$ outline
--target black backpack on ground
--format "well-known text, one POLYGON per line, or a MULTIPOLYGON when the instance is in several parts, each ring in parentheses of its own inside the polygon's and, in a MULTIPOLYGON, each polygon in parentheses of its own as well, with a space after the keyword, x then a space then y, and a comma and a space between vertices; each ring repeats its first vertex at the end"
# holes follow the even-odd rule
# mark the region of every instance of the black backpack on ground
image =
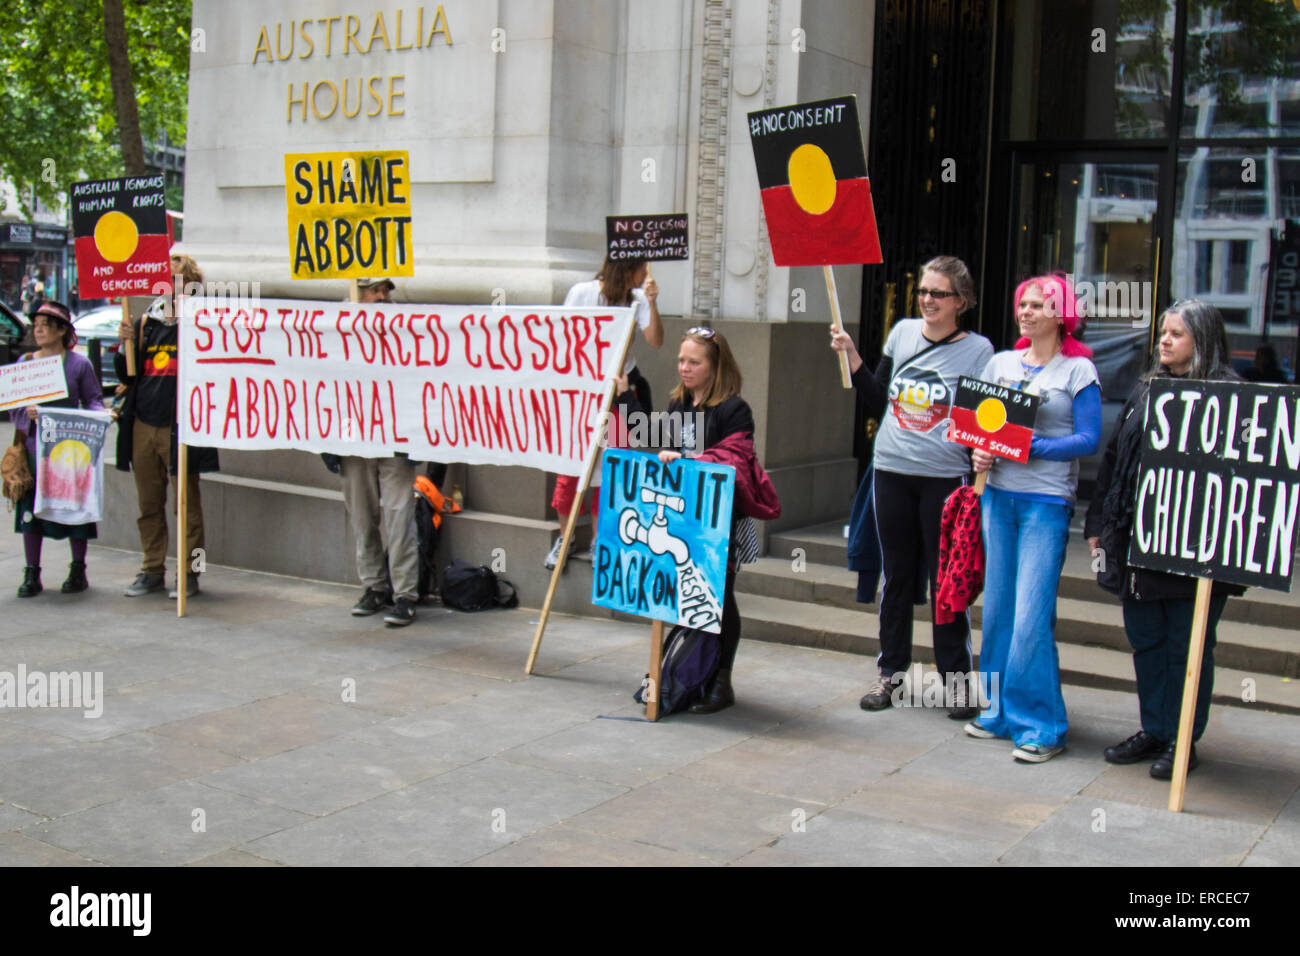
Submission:
POLYGON ((452 563, 445 569, 441 594, 443 606, 464 611, 477 611, 493 607, 513 608, 518 605, 517 591, 512 583, 498 576, 486 566, 473 566, 459 559, 453 559, 452 563), (504 599, 501 595, 502 585, 510 590, 504 599))
MULTIPOLYGON (((702 698, 705 689, 718 670, 721 650, 719 635, 678 625, 671 631, 663 650, 659 688, 659 716, 670 714, 685 709, 702 698)), ((636 701, 644 704, 649 678, 649 674, 634 695, 636 701)))

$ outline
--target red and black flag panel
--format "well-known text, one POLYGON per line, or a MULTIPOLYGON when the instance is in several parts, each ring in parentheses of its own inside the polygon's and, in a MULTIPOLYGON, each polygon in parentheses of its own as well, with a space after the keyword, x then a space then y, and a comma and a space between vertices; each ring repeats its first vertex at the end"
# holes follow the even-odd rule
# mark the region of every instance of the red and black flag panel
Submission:
POLYGON ((780 266, 804 266, 882 262, 855 97, 849 96, 748 113, 749 127, 774 263, 780 266))
POLYGON ((614 216, 606 217, 608 258, 612 261, 639 259, 650 261, 669 260, 684 260, 689 258, 688 214, 684 213, 614 216))
POLYGON ((961 376, 953 403, 949 440, 1022 463, 1028 460, 1035 419, 1041 399, 1037 395, 973 378, 961 376))
POLYGON ((126 295, 155 294, 155 283, 170 282, 170 241, 163 175, 73 183, 71 190, 72 215, 78 278, 78 293, 81 298, 110 298, 126 295))

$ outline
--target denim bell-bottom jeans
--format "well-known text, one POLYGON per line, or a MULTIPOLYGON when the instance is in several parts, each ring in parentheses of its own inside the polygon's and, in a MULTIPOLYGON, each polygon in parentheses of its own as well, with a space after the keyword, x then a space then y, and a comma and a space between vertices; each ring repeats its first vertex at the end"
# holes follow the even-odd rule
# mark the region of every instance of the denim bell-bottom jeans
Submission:
POLYGON ((1017 745, 1064 746, 1068 723, 1059 674, 1059 658, 1054 637, 1057 592, 1064 561, 1072 508, 1065 504, 1036 501, 987 486, 981 502, 986 568, 979 672, 989 705, 977 719, 979 725, 999 736, 1011 739, 1017 745))

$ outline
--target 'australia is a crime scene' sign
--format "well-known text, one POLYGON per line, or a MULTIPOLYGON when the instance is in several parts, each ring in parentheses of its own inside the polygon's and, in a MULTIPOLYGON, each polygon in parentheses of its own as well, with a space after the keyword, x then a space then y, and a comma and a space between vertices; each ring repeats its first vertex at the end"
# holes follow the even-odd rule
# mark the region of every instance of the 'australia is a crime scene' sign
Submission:
POLYGON ((284 160, 291 269, 294 279, 385 277, 408 277, 413 275, 409 159, 407 150, 285 154, 284 160))
POLYGON ((1292 571, 1300 487, 1300 387, 1232 382, 1163 379, 1152 382, 1148 398, 1128 562, 1133 566, 1245 585, 1288 590, 1292 571))

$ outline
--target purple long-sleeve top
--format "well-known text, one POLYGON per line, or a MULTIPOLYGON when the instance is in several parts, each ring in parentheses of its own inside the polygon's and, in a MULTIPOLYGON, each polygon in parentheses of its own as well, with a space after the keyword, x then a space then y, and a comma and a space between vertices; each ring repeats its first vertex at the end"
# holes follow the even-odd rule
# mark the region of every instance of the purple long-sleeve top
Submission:
MULTIPOLYGON (((65 352, 63 369, 68 393, 67 398, 42 404, 47 407, 69 407, 101 411, 105 409, 101 397, 101 388, 91 363, 86 357, 76 352, 65 352)), ((26 448, 34 457, 36 444, 35 429, 31 428, 25 406, 10 410, 15 430, 26 431, 26 448)))

